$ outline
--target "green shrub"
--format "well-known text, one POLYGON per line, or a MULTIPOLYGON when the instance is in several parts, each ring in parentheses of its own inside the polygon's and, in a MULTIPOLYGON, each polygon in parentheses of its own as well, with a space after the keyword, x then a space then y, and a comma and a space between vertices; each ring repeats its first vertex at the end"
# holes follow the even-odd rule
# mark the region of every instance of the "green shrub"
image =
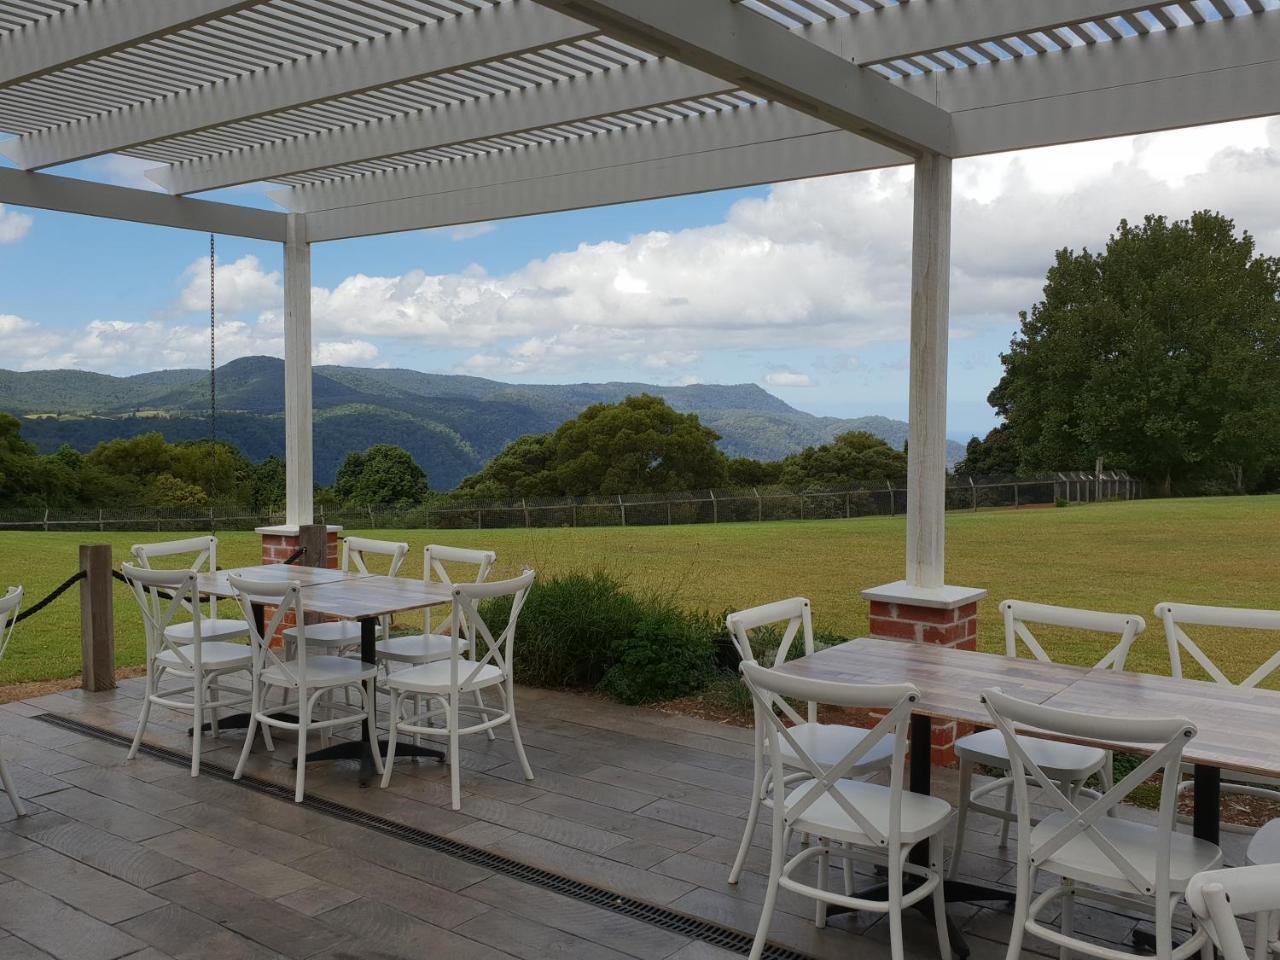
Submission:
MULTIPOLYGON (((624 590, 617 579, 600 571, 590 574, 571 574, 537 581, 529 593, 520 617, 515 640, 514 666, 516 682, 541 687, 594 687, 601 681, 610 665, 610 644, 628 633, 641 617, 641 604, 624 590)), ((491 601, 480 612, 495 634, 508 621, 510 601, 491 601)))
POLYGON ((716 621, 708 615, 689 613, 661 601, 650 601, 630 631, 615 638, 608 651, 612 664, 603 678, 601 689, 619 701, 630 704, 648 703, 680 697, 702 690, 715 675, 716 621))

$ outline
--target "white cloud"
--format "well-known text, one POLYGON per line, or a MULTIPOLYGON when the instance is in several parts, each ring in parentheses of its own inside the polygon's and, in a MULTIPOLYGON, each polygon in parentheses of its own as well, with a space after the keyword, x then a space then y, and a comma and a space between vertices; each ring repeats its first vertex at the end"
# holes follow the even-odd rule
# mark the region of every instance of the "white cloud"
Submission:
MULTIPOLYGON (((280 273, 265 271, 256 256, 246 255, 232 262, 218 262, 215 271, 215 289, 218 314, 223 315, 280 308, 283 296, 280 273)), ((209 308, 209 262, 206 257, 193 262, 182 274, 187 283, 180 295, 179 304, 182 310, 207 312, 209 308)))
POLYGON ((490 222, 479 222, 475 223, 465 224, 449 229, 449 238, 456 242, 460 242, 478 238, 491 233, 496 229, 496 225, 490 222))
POLYGON ((313 345, 313 360, 316 364, 358 366, 371 366, 379 359, 379 350, 373 343, 361 340, 347 340, 345 341, 323 341, 313 345))
POLYGON ((19 211, 7 210, 4 205, 0 203, 0 245, 4 245, 16 243, 26 236, 32 226, 33 220, 31 216, 19 211))
POLYGON ((769 372, 763 378, 763 382, 769 386, 787 388, 804 388, 816 386, 815 381, 808 375, 788 369, 782 369, 769 372))

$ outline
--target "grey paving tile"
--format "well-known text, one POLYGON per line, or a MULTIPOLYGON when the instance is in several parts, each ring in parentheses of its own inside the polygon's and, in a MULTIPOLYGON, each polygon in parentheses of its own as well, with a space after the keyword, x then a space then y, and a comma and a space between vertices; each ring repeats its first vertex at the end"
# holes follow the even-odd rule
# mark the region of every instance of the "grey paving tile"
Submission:
POLYGON ((589 825, 624 836, 633 841, 642 841, 676 851, 687 850, 705 841, 710 834, 669 823, 663 820, 619 810, 572 797, 550 794, 529 803, 528 809, 537 810, 565 819, 589 825))
POLYGON ((241 886, 264 898, 273 898, 295 892, 308 886, 312 881, 308 876, 275 861, 248 851, 225 844, 218 840, 190 830, 180 831, 151 839, 146 844, 150 849, 210 874, 241 886))
POLYGON ((23 715, 16 711, 0 711, 0 734, 16 737, 39 745, 57 748, 87 739, 84 735, 34 719, 32 715, 23 715))
POLYGON ((7 935, 0 932, 0 956, 8 960, 53 960, 49 954, 16 937, 7 935))
POLYGON ((694 941, 674 954, 667 960, 736 960, 740 955, 700 941, 694 941))
POLYGON ((515 833, 512 829, 494 824, 476 821, 449 834, 451 838, 475 847, 486 847, 515 833))
POLYGON ((97 741, 85 741, 64 747, 62 751, 34 744, 17 736, 0 736, 0 755, 39 772, 50 775, 86 765, 86 761, 64 752, 97 741))
MULTIPOLYGON (((812 922, 812 917, 804 918, 780 911, 775 911, 770 928, 769 940, 796 949, 820 960, 844 960, 851 954, 859 955, 859 935, 842 928, 845 918, 840 919, 840 926, 834 921, 825 928, 816 928, 812 922)), ((700 887, 673 903, 674 908, 730 927, 750 936, 754 936, 760 916, 758 905, 735 899, 700 887)))
MULTIPOLYGON (((655 799, 655 794, 648 794, 559 772, 554 770, 542 771, 535 770, 535 785, 544 792, 575 798, 625 811, 634 811, 655 799)), ((517 762, 490 770, 490 776, 523 783, 523 771, 517 762)))
POLYGON ((315 918, 285 907, 277 901, 254 896, 242 887, 203 873, 194 873, 157 886, 155 892, 166 899, 288 957, 299 960, 332 947, 346 938, 315 918))
MULTIPOLYGON (((669 799, 659 799, 638 811, 640 815, 704 834, 740 841, 746 822, 744 818, 669 799)), ((764 844, 769 833, 762 825, 758 825, 754 842, 764 844)))
POLYGON ((113 924, 161 906, 164 901, 141 889, 49 849, 42 848, 0 861, 3 872, 35 888, 55 896, 71 906, 106 923, 113 924))
POLYGON ((448 929, 489 912, 489 907, 473 899, 465 892, 459 894, 405 875, 377 863, 362 859, 349 852, 330 850, 294 863, 295 868, 318 879, 391 906, 436 926, 448 929))
POLYGON ((28 835, 32 840, 137 887, 146 888, 191 872, 193 868, 157 853, 135 842, 124 839, 79 822, 70 821, 28 835))
MULTIPOLYGON (((168 812, 166 817, 207 835, 214 837, 230 845, 244 848, 284 864, 320 852, 323 847, 298 835, 260 823, 240 812, 235 813, 218 806, 201 802, 197 802, 168 812)), ((244 794, 249 791, 240 788, 244 794)), ((274 801, 280 807, 280 801, 274 801)))
POLYGON ((148 947, 138 952, 127 956, 124 960, 174 960, 170 956, 152 947, 148 947))
POLYGON ((249 939, 175 904, 170 904, 125 922, 116 929, 150 945, 177 960, 281 960, 281 955, 249 939))
POLYGON ((77 820, 129 840, 140 841, 180 829, 178 824, 108 798, 76 788, 70 788, 41 798, 41 802, 51 809, 71 819, 77 820))
POLYGON ((112 799, 124 804, 149 813, 161 814, 192 803, 192 799, 176 792, 142 782, 115 769, 90 766, 67 771, 59 775, 59 779, 92 793, 112 799))
POLYGON ((657 864, 672 856, 672 851, 666 848, 660 847, 640 841, 630 840, 604 852, 603 857, 643 869, 651 869, 657 864))
MULTIPOLYGON (((248 821, 299 836, 332 822, 333 818, 295 804, 282 802, 277 798, 257 793, 242 784, 213 779, 209 777, 192 778, 182 773, 157 781, 156 785, 181 793, 205 804, 213 804, 248 821)), ((187 808, 178 808, 174 816, 187 808)))
POLYGON ((0 830, 0 858, 12 856, 39 848, 37 844, 16 833, 5 830, 0 830))
POLYGON ((447 957, 451 960, 508 960, 510 955, 447 930, 425 923, 382 903, 361 899, 319 915, 325 922, 346 932, 351 938, 351 944, 343 948, 350 957, 375 957, 379 960, 418 960, 430 956, 447 957))
POLYGON ((41 891, 16 880, 0 885, 0 913, 4 927, 17 937, 60 960, 113 960, 142 949, 145 945, 127 933, 100 921, 69 906, 41 891))
POLYGON ((437 852, 417 847, 361 827, 331 820, 322 830, 308 834, 308 838, 334 848, 347 851, 380 865, 447 890, 458 891, 487 878, 491 872, 437 852))
MULTIPOLYGON (((100 768, 112 768, 144 782, 151 782, 171 776, 177 768, 174 764, 141 754, 131 760, 127 759, 128 747, 96 739, 91 739, 60 748, 59 755, 71 762, 79 761, 81 765, 89 763, 100 768)), ((46 772, 61 772, 52 770, 46 772)))
MULTIPOLYGON (((6 766, 20 797, 27 798, 35 798, 47 794, 66 789, 68 785, 64 781, 19 762, 7 762, 6 766)), ((11 805, 6 803, 12 813, 11 805)))
POLYGON ((496 912, 490 915, 469 921, 456 928, 457 932, 526 960, 542 960, 552 956, 564 960, 626 960, 626 956, 605 946, 570 933, 517 915, 496 912))
MULTIPOLYGON (((745 816, 750 804, 750 791, 729 793, 717 792, 695 785, 668 779, 655 773, 638 771, 607 763, 584 773, 585 778, 669 800, 678 801, 710 811, 735 816, 745 816)), ((655 764, 656 769, 662 769, 664 764, 655 764)))
POLYGON ((357 894, 333 884, 318 881, 312 885, 290 894, 276 898, 275 902, 305 915, 314 916, 359 898, 357 894))

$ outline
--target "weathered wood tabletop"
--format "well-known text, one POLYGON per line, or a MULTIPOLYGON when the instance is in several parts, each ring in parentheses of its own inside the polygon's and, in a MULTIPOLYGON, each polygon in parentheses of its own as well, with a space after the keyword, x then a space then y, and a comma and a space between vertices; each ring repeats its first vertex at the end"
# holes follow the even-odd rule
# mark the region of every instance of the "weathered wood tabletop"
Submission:
POLYGON ((303 608, 308 612, 357 621, 451 602, 450 590, 442 584, 428 584, 421 580, 295 565, 272 564, 238 568, 202 574, 197 578, 197 588, 206 596, 233 597, 235 592, 228 581, 231 575, 254 580, 278 582, 295 581, 301 584, 303 608))

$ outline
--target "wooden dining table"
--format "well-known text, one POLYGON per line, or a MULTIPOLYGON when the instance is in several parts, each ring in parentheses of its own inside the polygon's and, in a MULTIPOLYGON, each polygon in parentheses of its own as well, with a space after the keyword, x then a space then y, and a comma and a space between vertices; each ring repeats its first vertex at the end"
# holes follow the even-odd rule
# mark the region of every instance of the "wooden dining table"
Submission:
MULTIPOLYGON (((269 564, 202 573, 197 578, 197 589, 205 596, 224 598, 235 597, 235 591, 230 582, 230 576, 262 581, 299 583, 303 613, 359 622, 361 634, 361 660, 370 665, 375 664, 379 625, 384 616, 450 603, 452 598, 449 587, 420 580, 297 565, 269 564)), ((337 759, 358 759, 360 763, 360 783, 365 786, 376 777, 372 750, 386 754, 385 742, 373 743, 367 724, 361 724, 362 735, 360 741, 341 741, 307 753, 306 762, 337 759)), ((426 757, 444 761, 445 755, 439 750, 411 743, 397 744, 396 757, 426 757)), ((248 726, 248 714, 219 719, 219 727, 248 726)), ((260 635, 265 628, 265 610, 261 604, 253 604, 253 614, 260 635)))
MULTIPOLYGON (((998 688, 1011 696, 1052 707, 1110 717, 1173 717, 1189 719, 1199 732, 1184 748, 1184 761, 1193 765, 1194 812, 1192 825, 1195 836, 1217 844, 1220 834, 1220 788, 1222 771, 1280 777, 1280 691, 1240 688, 1197 680, 1061 664, 897 640, 862 638, 822 650, 780 666, 779 671, 807 678, 853 683, 912 683, 920 692, 910 726, 911 743, 924 748, 910 750, 909 788, 925 795, 931 791, 931 720, 942 719, 990 727, 993 723, 980 699, 984 690, 998 688)), ((944 885, 947 902, 1008 901, 1013 895, 1006 889, 972 882, 947 880, 944 885)), ((1133 745, 1080 738, 1060 738, 1113 750, 1142 752, 1133 745)), ((963 940, 953 933, 953 946, 965 956, 963 940)))

